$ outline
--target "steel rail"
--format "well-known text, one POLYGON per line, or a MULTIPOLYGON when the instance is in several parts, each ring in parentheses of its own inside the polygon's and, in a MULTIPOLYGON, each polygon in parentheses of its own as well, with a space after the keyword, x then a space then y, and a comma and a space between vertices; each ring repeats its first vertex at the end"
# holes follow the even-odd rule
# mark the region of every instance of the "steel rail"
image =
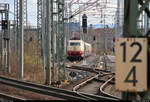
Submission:
POLYGON ((76 93, 66 90, 60 89, 55 88, 42 85, 32 84, 32 83, 20 81, 13 79, 2 77, 0 77, 0 83, 13 87, 29 91, 45 95, 50 96, 52 96, 68 100, 88 100, 82 97, 76 93))
POLYGON ((86 84, 96 78, 100 76, 101 75, 97 75, 93 77, 77 85, 72 89, 74 90, 72 91, 77 92, 78 89, 86 84))
MULTIPOLYGON (((68 90, 60 89, 52 87, 50 87, 43 85, 39 85, 27 82, 15 80, 16 79, 7 78, 0 76, 0 83, 10 86, 17 88, 18 88, 34 92, 45 95, 50 96, 52 96, 68 100, 91 100, 90 95, 87 95, 90 97, 86 97, 75 92, 70 91, 68 90)), ((106 99, 108 98, 99 97, 96 99, 101 100, 106 99)), ((93 97, 92 95, 91 97, 93 97)))
MULTIPOLYGON (((101 95, 101 96, 89 94, 82 92, 77 92, 78 89, 83 86, 89 82, 93 80, 96 80, 94 79, 98 77, 102 75, 99 75, 101 74, 97 75, 81 83, 73 88, 73 91, 78 93, 79 94, 84 96, 85 97, 90 97, 92 99, 99 100, 101 97, 101 100, 113 100, 118 101, 119 99, 113 97, 105 96, 101 95)), ((108 75, 107 73, 106 75, 108 75)), ((104 74, 104 76, 105 76, 105 75, 104 74)))
POLYGON ((98 71, 103 72, 110 73, 111 71, 102 70, 97 68, 94 69, 89 67, 81 66, 74 66, 74 65, 70 67, 66 66, 66 68, 74 69, 88 71, 93 72, 98 74, 100 72, 98 71))
POLYGON ((113 77, 111 78, 107 81, 101 86, 100 87, 100 94, 104 95, 104 96, 113 98, 121 100, 120 99, 120 98, 112 95, 108 93, 104 92, 104 90, 108 84, 109 82, 110 84, 110 80, 111 81, 115 78, 113 77))
POLYGON ((80 67, 72 66, 70 67, 66 66, 67 69, 73 69, 86 71, 91 72, 98 74, 99 74, 99 72, 92 70, 94 69, 88 69, 87 67, 87 69, 84 67, 80 67))
POLYGON ((106 70, 104 70, 96 68, 94 69, 97 71, 109 73, 112 71, 106 70))
MULTIPOLYGON (((113 75, 113 73, 109 73, 111 74, 102 74, 104 75, 99 74, 95 76, 90 78, 83 82, 77 85, 73 88, 73 92, 77 92, 78 89, 85 85, 94 80, 96 80, 96 78, 101 77, 103 77, 109 75, 113 75)), ((104 83, 107 81, 104 82, 104 80, 97 80, 100 81, 104 83)), ((109 83, 111 83, 110 80, 109 83)))
POLYGON ((84 66, 80 66, 74 65, 70 66, 66 66, 66 68, 71 69, 82 70, 95 73, 98 74, 101 72, 103 72, 111 74, 113 72, 106 70, 104 70, 96 68, 96 67, 98 64, 98 62, 99 58, 96 58, 92 61, 90 62, 95 62, 88 65, 89 66, 91 67, 84 66))
MULTIPOLYGON (((94 80, 98 82, 105 83, 107 81, 104 80, 95 78, 94 80)), ((114 85, 116 83, 113 81, 111 81, 108 83, 114 85)))
MULTIPOLYGON (((115 77, 114 78, 115 73, 112 73, 113 76, 109 79, 102 85, 101 85, 99 89, 100 92, 101 93, 99 94, 104 96, 113 98, 118 99, 120 100, 121 99, 117 97, 103 91, 110 82, 111 84, 111 82, 115 77)), ((110 59, 107 55, 103 57, 105 58, 104 62, 105 60, 105 64, 107 59, 110 63, 112 61, 110 59)))
POLYGON ((91 94, 87 94, 87 93, 80 92, 79 94, 89 97, 93 98, 97 100, 101 99, 102 100, 108 100, 119 101, 119 99, 108 97, 104 96, 100 96, 91 94))
POLYGON ((8 94, 0 93, 0 98, 10 100, 14 100, 12 101, 17 100, 22 101, 26 101, 26 99, 21 98, 9 95, 8 94))

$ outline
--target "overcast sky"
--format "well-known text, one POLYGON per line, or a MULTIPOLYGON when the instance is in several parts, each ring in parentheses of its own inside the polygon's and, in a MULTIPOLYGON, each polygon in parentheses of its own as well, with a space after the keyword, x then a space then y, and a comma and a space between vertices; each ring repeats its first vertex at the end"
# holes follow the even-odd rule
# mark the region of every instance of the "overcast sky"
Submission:
MULTIPOLYGON (((36 26, 37 22, 37 0, 28 0, 28 18, 29 22, 28 20, 29 24, 30 24, 34 26, 36 26)), ((14 0, 0 0, 0 3, 9 3, 10 5, 10 11, 13 12, 14 12, 14 2, 13 4, 14 0)), ((13 20, 13 14, 10 14, 10 19, 13 20)))
MULTIPOLYGON (((110 24, 114 23, 115 14, 117 5, 115 4, 117 4, 117 0, 107 0, 108 1, 106 2, 111 2, 107 4, 107 9, 103 9, 102 11, 104 15, 104 12, 106 16, 105 21, 106 24, 110 24)), ((34 26, 36 26, 37 22, 37 0, 28 0, 28 16, 29 22, 28 20, 29 24, 30 24, 34 26)), ((82 13, 86 13, 88 17, 88 24, 97 24, 104 23, 104 19, 101 15, 100 9, 99 11, 97 7, 95 11, 94 12, 93 9, 87 11, 89 12, 84 12, 82 13), (95 13, 96 12, 97 15, 94 15, 95 13), (91 13, 92 11, 93 13, 93 14, 91 13)), ((9 3, 10 5, 10 11, 13 12, 14 12, 14 6, 13 1, 15 0, 0 0, 0 3, 9 3)), ((75 21, 79 21, 79 16, 76 16, 75 19, 75 21)), ((73 11, 75 8, 76 10, 78 6, 76 4, 74 7, 73 5, 73 11)), ((10 14, 10 19, 13 20, 13 16, 14 15, 10 14)), ((100 0, 102 1, 106 1, 106 0, 100 0)))

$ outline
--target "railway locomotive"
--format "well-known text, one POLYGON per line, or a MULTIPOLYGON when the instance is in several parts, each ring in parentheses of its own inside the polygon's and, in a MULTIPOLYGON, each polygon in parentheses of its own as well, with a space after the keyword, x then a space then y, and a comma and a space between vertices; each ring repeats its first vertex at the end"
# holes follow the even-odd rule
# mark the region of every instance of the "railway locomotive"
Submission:
MULTIPOLYGON (((68 41, 67 52, 67 58, 70 60, 74 60, 72 59, 78 60, 82 60, 84 57, 84 53, 85 55, 84 50, 84 41, 82 40, 76 39, 78 40, 72 39, 74 40, 70 40, 68 41)), ((91 46, 92 45, 85 42, 86 54, 87 55, 91 54, 91 50, 92 50, 91 46)))

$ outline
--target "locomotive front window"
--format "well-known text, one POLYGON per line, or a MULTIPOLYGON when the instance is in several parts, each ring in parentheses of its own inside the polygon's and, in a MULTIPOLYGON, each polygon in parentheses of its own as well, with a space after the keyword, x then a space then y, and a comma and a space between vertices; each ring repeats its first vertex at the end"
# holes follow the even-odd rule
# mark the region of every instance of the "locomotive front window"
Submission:
POLYGON ((75 43, 71 42, 70 45, 71 46, 80 46, 80 43, 75 43))

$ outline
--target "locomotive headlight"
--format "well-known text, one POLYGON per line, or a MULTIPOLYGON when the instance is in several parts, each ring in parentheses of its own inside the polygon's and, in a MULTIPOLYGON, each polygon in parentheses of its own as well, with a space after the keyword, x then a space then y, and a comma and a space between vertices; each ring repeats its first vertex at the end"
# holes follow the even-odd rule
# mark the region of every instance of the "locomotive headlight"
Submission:
POLYGON ((105 62, 100 62, 100 64, 103 64, 105 62))
POLYGON ((100 68, 103 68, 103 66, 100 66, 100 68))

